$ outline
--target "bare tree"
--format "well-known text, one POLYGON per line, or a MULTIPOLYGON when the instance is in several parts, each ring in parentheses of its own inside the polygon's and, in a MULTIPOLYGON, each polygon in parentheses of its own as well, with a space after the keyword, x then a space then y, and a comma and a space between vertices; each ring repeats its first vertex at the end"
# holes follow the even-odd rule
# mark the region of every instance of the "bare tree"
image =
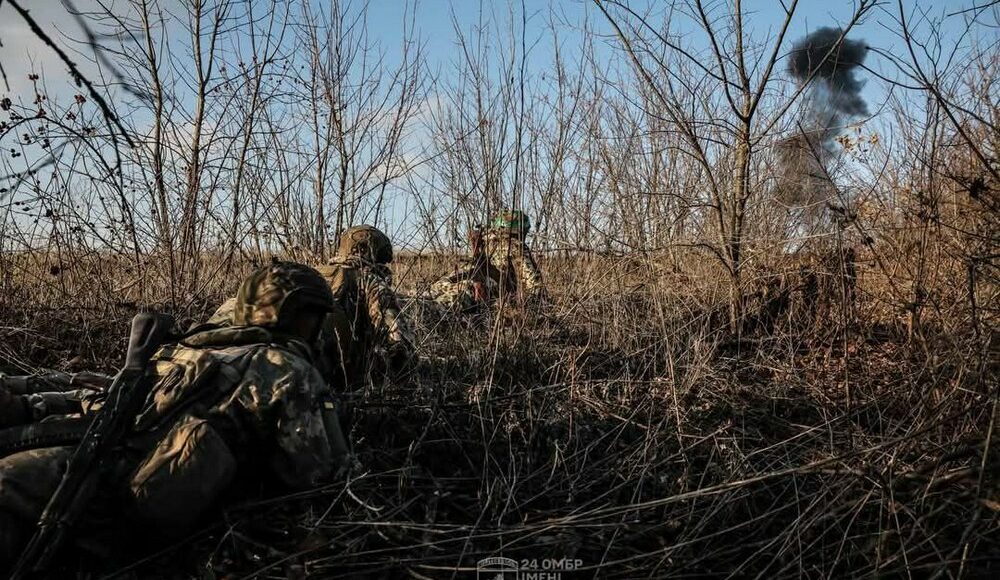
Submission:
MULTIPOLYGON (((700 166, 714 238, 695 242, 716 257, 730 278, 730 323, 735 327, 742 315, 743 273, 747 260, 748 208, 768 176, 761 171, 760 156, 767 151, 777 126, 823 65, 818 63, 791 95, 779 98, 773 93, 788 29, 797 10, 797 0, 789 3, 776 36, 757 40, 746 31, 742 3, 736 0, 731 9, 719 12, 719 6, 706 6, 702 1, 672 2, 666 10, 665 23, 687 18, 701 34, 699 46, 655 25, 648 15, 641 15, 621 2, 594 0, 597 7, 608 20, 640 78, 654 99, 655 109, 649 113, 664 118, 683 138, 683 145, 677 153, 692 157, 700 166)), ((832 58, 851 29, 875 4, 865 0, 858 2, 849 21, 842 27, 839 41, 830 47, 823 60, 832 58)))

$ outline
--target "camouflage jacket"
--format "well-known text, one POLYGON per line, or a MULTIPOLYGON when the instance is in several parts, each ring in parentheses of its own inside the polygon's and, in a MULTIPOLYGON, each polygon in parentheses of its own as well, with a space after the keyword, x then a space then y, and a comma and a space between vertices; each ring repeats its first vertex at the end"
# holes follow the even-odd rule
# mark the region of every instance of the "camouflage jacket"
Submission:
POLYGON ((346 316, 346 321, 338 321, 334 315, 330 317, 340 339, 339 343, 344 361, 349 373, 359 370, 368 360, 374 347, 383 347, 388 350, 412 356, 415 350, 415 340, 409 325, 402 313, 397 295, 391 288, 391 272, 384 266, 367 263, 355 256, 333 258, 329 264, 316 268, 328 281, 340 308, 346 316))
POLYGON ((477 304, 475 284, 481 284, 481 297, 488 300, 497 296, 499 292, 499 276, 494 268, 478 264, 476 260, 470 259, 468 263, 453 273, 442 277, 432 283, 430 290, 430 297, 439 304, 452 309, 463 311, 475 308, 477 304))
POLYGON ((484 239, 485 250, 490 262, 500 273, 500 285, 503 290, 509 292, 521 291, 525 296, 531 296, 543 291, 542 275, 526 242, 519 237, 511 235, 503 230, 491 229, 486 232, 484 239))
POLYGON ((102 392, 112 381, 113 377, 99 373, 84 372, 80 373, 69 373, 57 371, 45 371, 34 375, 12 376, 0 374, 0 389, 6 391, 7 395, 18 400, 17 404, 9 401, 7 405, 14 405, 25 411, 17 414, 16 420, 7 421, 14 418, 1 411, 0 427, 23 423, 40 421, 48 417, 86 412, 91 403, 99 400, 102 392))
MULTIPOLYGON (((366 263, 354 256, 347 258, 335 258, 328 264, 316 268, 328 280, 337 302, 337 310, 327 316, 324 322, 319 349, 322 355, 317 364, 324 375, 339 388, 357 384, 362 378, 375 348, 380 347, 408 359, 415 355, 415 339, 402 313, 397 296, 391 287, 391 274, 385 266, 366 263)), ((220 306, 207 322, 217 326, 230 326, 237 299, 231 298, 220 306)))
MULTIPOLYGON (((327 386, 311 362, 310 348, 300 341, 280 337, 259 327, 235 327, 196 332, 180 343, 161 346, 145 370, 152 389, 114 461, 104 474, 110 478, 104 488, 122 507, 122 513, 140 525, 131 527, 137 534, 147 530, 174 533, 186 530, 241 482, 250 482, 252 487, 268 480, 295 489, 313 487, 338 468, 348 453, 327 386)), ((33 525, 58 483, 72 447, 27 450, 0 460, 0 515, 14 512, 33 525)), ((0 558, 21 541, 0 526, 0 558)))
POLYGON ((163 346, 153 357, 149 369, 154 386, 135 422, 128 446, 139 453, 129 486, 138 519, 170 528, 191 524, 215 502, 235 480, 237 473, 261 473, 293 489, 313 486, 332 473, 347 451, 334 413, 330 389, 312 362, 311 348, 295 339, 279 339, 267 330, 255 327, 235 327, 208 330, 188 336, 182 343, 163 346))

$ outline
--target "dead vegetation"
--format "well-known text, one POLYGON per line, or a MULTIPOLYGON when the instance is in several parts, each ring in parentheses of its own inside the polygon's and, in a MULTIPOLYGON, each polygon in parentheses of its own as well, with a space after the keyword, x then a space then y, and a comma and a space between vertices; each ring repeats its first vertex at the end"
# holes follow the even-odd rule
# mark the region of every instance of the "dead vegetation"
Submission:
POLYGON ((506 15, 482 9, 477 27, 453 22, 457 56, 433 76, 408 4, 400 47, 390 50, 367 33, 368 5, 332 1, 321 14, 309 2, 187 2, 179 14, 146 0, 79 15, 108 76, 60 98, 32 71, 29 91, 0 99, 0 372, 23 373, 45 368, 113 371, 121 363, 128 319, 150 304, 176 315, 182 328, 208 316, 252 266, 274 255, 317 264, 343 226, 367 221, 384 227, 400 246, 393 272, 420 341, 421 364, 402 381, 373 377, 364 392, 347 400, 357 461, 346 478, 289 498, 246 488, 192 536, 104 562, 65 562, 64 573, 207 578, 471 578, 481 557, 580 559, 584 568, 562 577, 997 577, 1000 558, 1000 454, 997 430, 1000 371, 1000 201, 997 61, 998 2, 982 2, 939 15, 924 6, 859 0, 836 28, 823 27, 799 40, 785 34, 800 16, 791 1, 772 27, 756 28, 736 4, 594 2, 579 23, 531 14, 514 1, 506 15), (509 206, 532 215, 532 238, 550 295, 545 303, 454 317, 423 299, 432 279, 454 268, 464 229, 509 206), (888 37, 857 39, 854 27, 875 21, 888 37), (881 103, 860 102, 865 81, 882 85, 881 103), (94 95, 113 95, 114 112, 94 105, 94 95))
MULTIPOLYGON (((406 382, 372 382, 364 396, 352 400, 351 435, 359 461, 346 480, 293 497, 239 500, 200 532, 138 565, 125 557, 117 567, 144 576, 181 573, 215 577, 462 577, 474 572, 477 560, 497 553, 519 559, 579 558, 586 567, 572 575, 617 578, 720 575, 793 577, 932 576, 988 577, 995 572, 1000 511, 995 437, 997 358, 979 347, 973 332, 945 334, 929 323, 920 341, 908 337, 904 311, 891 320, 873 317, 871 273, 861 264, 850 318, 837 316, 840 292, 829 270, 807 261, 774 277, 747 311, 761 310, 740 337, 729 332, 724 301, 672 280, 665 295, 657 267, 631 259, 543 260, 553 299, 536 313, 519 310, 458 319, 416 298, 407 302, 420 334, 422 364, 406 382)), ((5 304, 3 368, 74 365, 112 369, 118 363, 130 307, 96 301, 88 309, 49 309, 5 304)), ((440 258, 402 258, 403 287, 422 287, 421 277, 446 267, 440 258)))

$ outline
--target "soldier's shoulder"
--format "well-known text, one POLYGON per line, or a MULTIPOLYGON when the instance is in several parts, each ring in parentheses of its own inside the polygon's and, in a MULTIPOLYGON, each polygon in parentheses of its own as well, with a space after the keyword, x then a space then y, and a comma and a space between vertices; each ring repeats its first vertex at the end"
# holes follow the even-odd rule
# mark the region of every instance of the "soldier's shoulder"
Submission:
POLYGON ((209 346, 186 344, 182 342, 166 344, 159 348, 151 360, 156 371, 162 373, 177 365, 190 369, 196 373, 215 366, 221 366, 234 369, 240 366, 240 359, 252 358, 255 351, 265 345, 256 344, 228 345, 217 344, 209 346))
POLYGON ((351 269, 351 265, 345 262, 331 260, 330 262, 316 266, 316 270, 325 278, 329 279, 336 276, 342 272, 351 269))
POLYGON ((236 297, 231 297, 221 304, 206 323, 216 325, 227 325, 232 324, 232 320, 236 309, 237 299, 236 297))
POLYGON ((287 343, 276 344, 256 345, 246 367, 246 373, 251 374, 260 382, 262 387, 278 382, 295 384, 297 390, 310 390, 321 389, 325 384, 306 345, 287 343))
POLYGON ((160 348, 154 356, 154 360, 171 360, 180 361, 215 360, 224 364, 234 364, 240 359, 248 358, 255 359, 261 358, 276 364, 286 364, 295 363, 300 360, 310 361, 309 347, 297 339, 283 339, 262 328, 252 327, 225 327, 202 331, 187 337, 181 342, 167 344, 160 348))
POLYGON ((322 265, 316 268, 330 286, 336 296, 346 288, 354 286, 359 276, 359 270, 356 264, 348 260, 334 258, 331 262, 322 265))
POLYGON ((337 264, 332 262, 327 262, 329 263, 319 264, 314 268, 322 275, 327 276, 337 271, 341 267, 337 264))

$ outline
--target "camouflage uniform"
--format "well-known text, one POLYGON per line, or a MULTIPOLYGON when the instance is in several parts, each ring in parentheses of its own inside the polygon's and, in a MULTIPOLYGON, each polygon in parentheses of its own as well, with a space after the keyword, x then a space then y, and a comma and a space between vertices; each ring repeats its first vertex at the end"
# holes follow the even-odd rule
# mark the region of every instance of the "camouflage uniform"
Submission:
POLYGON ((501 229, 491 229, 486 233, 485 242, 486 251, 490 263, 500 271, 500 287, 507 292, 515 292, 520 291, 526 298, 539 294, 543 289, 541 273, 528 246, 522 237, 516 233, 501 229))
POLYGON ((205 323, 216 326, 228 326, 232 325, 232 320, 236 307, 237 300, 235 296, 224 301, 213 314, 205 323))
MULTIPOLYGON (((113 490, 111 513, 136 525, 129 530, 152 530, 178 533, 188 528, 223 498, 237 481, 272 481, 293 488, 312 487, 333 472, 347 452, 333 406, 330 390, 312 362, 314 345, 304 338, 296 325, 313 312, 327 312, 334 306, 329 288, 315 270, 296 264, 279 262, 255 272, 244 282, 236 301, 232 327, 206 327, 189 334, 178 343, 161 346, 145 371, 153 386, 121 449, 116 466, 103 475, 102 490, 113 490)), ((73 450, 72 446, 25 451, 0 459, 0 562, 9 561, 26 541, 52 493, 59 484, 73 450)))
POLYGON ((431 285, 429 294, 431 299, 446 309, 463 312, 471 312, 498 295, 499 289, 500 272, 489 262, 483 249, 483 234, 481 226, 476 226, 469 231, 471 256, 465 260, 463 265, 451 274, 443 276, 431 285))
POLYGON ((449 309, 459 311, 469 311, 475 309, 482 301, 476 294, 486 299, 497 296, 499 292, 499 284, 496 278, 486 276, 479 278, 476 274, 476 266, 466 266, 453 274, 440 278, 431 285, 430 292, 431 298, 436 302, 449 309), (477 283, 482 285, 481 290, 477 291, 476 287, 477 283))
POLYGON ((371 226, 356 226, 343 232, 336 256, 327 264, 317 268, 329 284, 343 318, 335 315, 328 317, 325 334, 338 336, 338 341, 325 345, 327 360, 339 360, 341 369, 349 384, 356 386, 370 368, 375 350, 383 350, 390 368, 398 370, 410 363, 415 355, 415 339, 401 310, 398 299, 391 286, 391 272, 387 265, 393 259, 391 242, 382 232, 371 226), (340 346, 340 352, 333 352, 333 346, 340 346))
POLYGON ((513 210, 502 213, 496 217, 484 238, 484 252, 491 271, 490 277, 495 279, 500 292, 504 294, 516 293, 525 298, 534 298, 540 296, 544 290, 541 272, 525 240, 530 228, 529 218, 523 212, 513 210))
MULTIPOLYGON (((326 377, 340 389, 353 389, 362 382, 372 362, 376 362, 373 356, 376 350, 382 350, 386 356, 390 367, 403 368, 415 358, 415 338, 402 313, 397 296, 391 286, 391 270, 385 265, 393 260, 391 243, 382 232, 371 226, 356 226, 342 233, 337 255, 317 269, 329 284, 335 298, 335 308, 324 321, 320 350, 323 354, 318 365, 326 377)), ((209 320, 209 324, 225 326, 230 324, 236 301, 230 298, 219 307, 209 320)))
POLYGON ((40 421, 48 417, 82 412, 87 401, 98 395, 114 378, 97 372, 68 373, 56 371, 48 371, 40 374, 20 376, 9 376, 0 374, 0 428, 40 421))

